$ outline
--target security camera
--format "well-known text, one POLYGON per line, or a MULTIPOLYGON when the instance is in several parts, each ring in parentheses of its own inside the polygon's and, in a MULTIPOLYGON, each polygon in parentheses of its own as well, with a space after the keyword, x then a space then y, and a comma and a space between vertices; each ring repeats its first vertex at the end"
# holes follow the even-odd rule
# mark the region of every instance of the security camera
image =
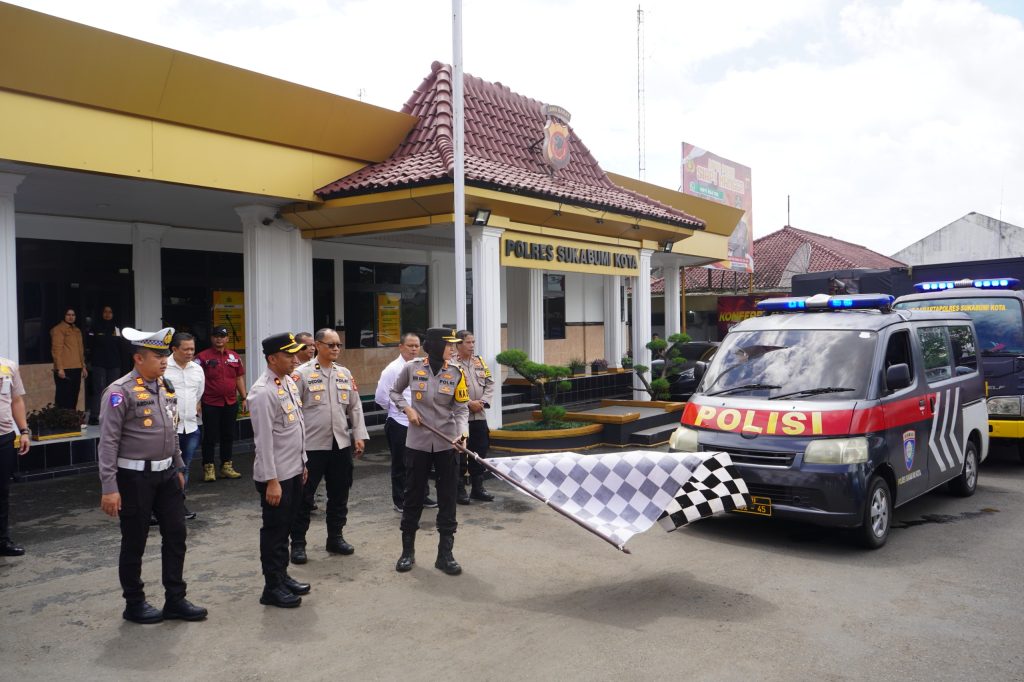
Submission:
POLYGON ((272 224, 275 220, 272 218, 266 217, 268 218, 263 218, 261 221, 264 226, 268 226, 272 224))

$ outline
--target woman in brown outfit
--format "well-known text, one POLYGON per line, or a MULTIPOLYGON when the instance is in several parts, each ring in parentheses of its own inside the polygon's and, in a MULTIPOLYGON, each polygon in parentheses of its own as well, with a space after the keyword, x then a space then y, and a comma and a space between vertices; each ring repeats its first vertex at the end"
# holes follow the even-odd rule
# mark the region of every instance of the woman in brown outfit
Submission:
POLYGON ((84 348, 81 330, 75 325, 76 313, 74 309, 68 308, 65 312, 63 320, 50 330, 51 342, 51 351, 54 363, 55 401, 56 406, 76 410, 82 378, 89 376, 84 361, 84 348))

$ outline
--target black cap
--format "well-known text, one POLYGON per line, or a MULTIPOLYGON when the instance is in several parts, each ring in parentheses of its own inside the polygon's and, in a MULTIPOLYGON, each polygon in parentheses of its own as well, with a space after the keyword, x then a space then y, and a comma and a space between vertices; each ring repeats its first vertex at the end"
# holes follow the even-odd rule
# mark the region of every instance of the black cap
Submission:
POLYGON ((262 348, 265 356, 280 352, 285 352, 293 354, 306 348, 306 345, 296 341, 293 333, 289 332, 278 333, 262 340, 262 348))
POLYGON ((426 333, 424 341, 424 347, 431 347, 435 344, 445 345, 451 343, 461 343, 462 339, 458 338, 455 334, 455 330, 448 328, 440 327, 438 328, 429 328, 426 333))
POLYGON ((211 332, 211 336, 228 336, 229 333, 227 327, 223 326, 214 326, 211 332))

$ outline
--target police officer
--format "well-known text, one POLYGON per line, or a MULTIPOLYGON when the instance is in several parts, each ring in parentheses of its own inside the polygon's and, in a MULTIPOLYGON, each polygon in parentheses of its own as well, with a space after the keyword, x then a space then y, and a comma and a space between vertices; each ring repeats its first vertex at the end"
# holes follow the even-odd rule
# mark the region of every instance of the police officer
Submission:
POLYGON ((262 339, 262 348, 268 367, 249 389, 248 404, 254 437, 255 453, 253 476, 261 501, 263 526, 260 531, 260 558, 266 584, 259 603, 285 608, 301 606, 301 595, 309 593, 311 586, 293 579, 287 572, 289 559, 288 536, 302 497, 303 487, 308 473, 301 398, 291 375, 297 365, 296 353, 306 347, 298 343, 293 334, 285 332, 262 339))
POLYGON ((314 497, 321 480, 325 479, 327 496, 326 514, 327 532, 326 552, 351 556, 355 548, 344 539, 343 531, 347 518, 349 492, 353 476, 353 448, 356 458, 361 457, 368 437, 357 385, 351 371, 334 362, 340 354, 341 344, 339 335, 332 329, 324 328, 315 333, 317 355, 305 364, 300 365, 292 376, 298 388, 304 422, 309 474, 303 492, 303 498, 291 530, 291 561, 297 564, 306 564, 306 533, 310 524, 310 513, 314 506, 314 497))
POLYGON ((17 364, 10 360, 0 356, 0 556, 22 556, 25 552, 24 548, 14 543, 9 536, 9 490, 11 478, 16 464, 16 454, 23 456, 28 453, 30 445, 30 432, 27 424, 24 397, 25 391, 17 364), (15 428, 20 432, 20 438, 16 437, 15 428))
POLYGON ((452 443, 464 442, 467 435, 468 402, 469 398, 463 373, 458 364, 451 362, 458 339, 450 329, 430 328, 423 343, 428 357, 409 361, 398 375, 390 392, 391 401, 408 416, 409 422, 405 453, 407 471, 401 525, 403 551, 396 565, 398 572, 410 571, 413 565, 415 537, 423 507, 425 481, 432 464, 436 468, 438 499, 437 527, 440 537, 435 567, 450 575, 459 575, 462 569, 452 555, 456 527, 456 482, 459 458, 452 443), (445 435, 443 439, 423 427, 425 422, 445 435), (403 392, 408 386, 411 390, 412 401, 406 401, 403 392))
POLYGON ((99 471, 102 487, 101 509, 111 517, 120 517, 121 539, 119 575, 126 604, 123 618, 136 623, 155 623, 165 619, 204 620, 208 609, 193 605, 186 598, 186 584, 182 576, 186 545, 183 493, 184 471, 176 431, 178 417, 174 388, 163 378, 174 328, 166 328, 154 333, 125 328, 122 333, 126 341, 133 344, 134 370, 112 383, 102 394, 100 419, 101 429, 98 449, 99 471), (146 601, 141 573, 142 558, 146 546, 151 514, 157 519, 162 539, 162 580, 165 591, 165 604, 161 612, 146 601))
MULTIPOLYGON (((461 330, 455 335, 461 340, 457 352, 457 360, 463 369, 470 398, 468 405, 469 412, 468 437, 467 448, 485 459, 489 447, 489 430, 485 410, 489 408, 493 395, 495 382, 489 369, 481 356, 475 354, 475 337, 469 330, 461 330)), ((484 488, 483 484, 486 468, 476 460, 461 453, 459 474, 457 501, 461 504, 470 504, 470 499, 488 502, 495 498, 484 488), (463 474, 467 468, 467 463, 471 482, 471 492, 467 496, 463 474)))

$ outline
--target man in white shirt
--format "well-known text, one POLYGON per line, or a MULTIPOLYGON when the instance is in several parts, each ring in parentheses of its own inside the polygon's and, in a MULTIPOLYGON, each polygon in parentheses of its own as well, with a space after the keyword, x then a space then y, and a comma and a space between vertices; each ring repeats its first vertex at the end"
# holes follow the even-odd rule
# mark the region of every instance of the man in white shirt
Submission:
MULTIPOLYGON (((185 467, 184 475, 185 485, 188 484, 190 463, 201 441, 200 421, 201 413, 201 398, 205 389, 205 374, 201 366, 193 361, 195 354, 195 341, 193 335, 186 332, 178 332, 173 337, 171 343, 172 361, 168 363, 164 378, 170 381, 177 398, 179 421, 177 430, 182 459, 185 467)), ((195 519, 196 513, 185 508, 185 519, 195 519)))
MULTIPOLYGON (((402 334, 398 348, 400 355, 383 370, 379 379, 375 393, 375 402, 388 412, 388 417, 384 428, 391 455, 391 468, 392 496, 395 511, 402 513, 406 473, 405 464, 405 442, 409 424, 407 415, 391 402, 389 395, 397 377, 406 363, 419 356, 421 346, 419 334, 407 332, 402 334)), ((423 507, 438 507, 437 502, 429 497, 425 490, 423 507)), ((402 394, 408 402, 412 402, 411 391, 408 386, 402 394)))

